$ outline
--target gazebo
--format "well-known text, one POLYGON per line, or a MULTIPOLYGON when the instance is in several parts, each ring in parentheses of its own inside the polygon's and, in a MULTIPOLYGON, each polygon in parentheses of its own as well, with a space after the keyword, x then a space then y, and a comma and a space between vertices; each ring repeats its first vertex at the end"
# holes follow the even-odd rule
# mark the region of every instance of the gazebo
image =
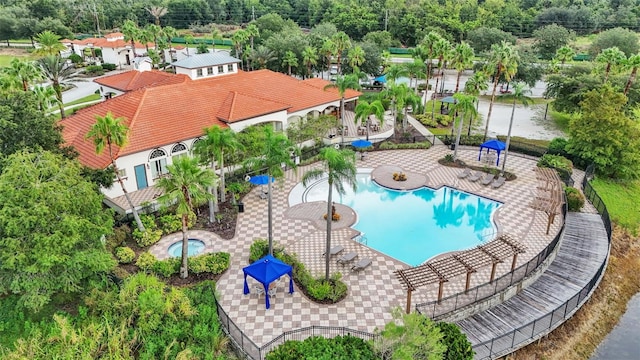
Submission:
POLYGON ((294 293, 293 283, 292 266, 285 263, 271 255, 268 255, 243 268, 244 276, 244 295, 248 294, 250 292, 247 281, 247 276, 251 276, 262 284, 263 284, 264 288, 266 307, 268 310, 270 308, 269 293, 269 284, 278 279, 285 274, 289 275, 289 293, 294 293))
POLYGON ((496 150, 497 152, 496 167, 499 163, 500 159, 500 152, 506 148, 506 144, 496 139, 492 139, 487 141, 480 145, 480 150, 478 158, 478 161, 480 161, 482 156, 482 153, 483 149, 487 149, 487 154, 492 150, 496 150))

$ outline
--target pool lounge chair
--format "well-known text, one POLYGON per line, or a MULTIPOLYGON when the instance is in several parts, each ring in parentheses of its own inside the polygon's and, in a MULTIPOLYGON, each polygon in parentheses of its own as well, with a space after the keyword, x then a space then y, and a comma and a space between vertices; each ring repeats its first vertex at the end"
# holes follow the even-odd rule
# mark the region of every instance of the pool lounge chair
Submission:
POLYGON ((478 181, 482 176, 484 173, 481 171, 476 171, 476 172, 470 175, 467 179, 472 182, 478 181))
POLYGON ((491 187, 495 189, 496 189, 502 186, 504 183, 506 179, 504 177, 500 176, 491 183, 491 187))
POLYGON ((470 168, 465 168, 463 171, 457 174, 457 177, 461 179, 468 177, 471 173, 471 172, 470 168))
MULTIPOLYGON (((333 247, 330 250, 330 256, 336 255, 344 251, 344 247, 340 245, 333 247)), ((327 253, 326 252, 322 254, 323 256, 327 253)))
POLYGON ((364 258, 360 260, 357 263, 352 266, 351 270, 354 271, 358 271, 363 270, 367 267, 372 263, 372 260, 369 258, 364 258))
POLYGON ((358 255, 356 252, 350 252, 337 259, 337 263, 342 264, 346 264, 354 260, 358 255))
POLYGON ((481 181, 482 184, 486 186, 490 184, 493 180, 494 179, 494 175, 490 173, 488 174, 486 174, 481 181))

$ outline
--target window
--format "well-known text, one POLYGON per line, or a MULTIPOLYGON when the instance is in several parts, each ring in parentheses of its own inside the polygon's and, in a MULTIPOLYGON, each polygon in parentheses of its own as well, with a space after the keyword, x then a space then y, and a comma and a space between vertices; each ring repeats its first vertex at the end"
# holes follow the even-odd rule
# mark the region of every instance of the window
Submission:
POLYGON ((193 151, 195 149, 196 145, 199 141, 203 141, 202 140, 201 138, 198 138, 194 140, 192 144, 191 150, 193 151))
MULTIPOLYGON (((126 169, 119 169, 117 170, 117 174, 121 179, 125 179, 127 177, 126 173, 126 169)), ((118 176, 114 176, 114 181, 117 181, 117 177, 118 176)))
POLYGON ((181 143, 177 143, 179 144, 174 145, 171 151, 171 155, 173 160, 187 155, 187 146, 181 143))
POLYGON ((202 77, 203 75, 203 69, 199 68, 201 69, 197 69, 197 75, 198 77, 202 77))
POLYGON ((166 157, 167 156, 164 150, 160 149, 156 149, 151 152, 150 158, 150 168, 153 179, 156 179, 168 173, 166 157))
POLYGON ((224 67, 221 65, 219 65, 218 68, 218 73, 224 73, 224 67))
POLYGON ((227 65, 228 71, 228 72, 232 72, 234 71, 233 66, 233 64, 229 64, 227 65))
POLYGON ((207 75, 213 75, 213 67, 208 67, 207 70, 207 75))

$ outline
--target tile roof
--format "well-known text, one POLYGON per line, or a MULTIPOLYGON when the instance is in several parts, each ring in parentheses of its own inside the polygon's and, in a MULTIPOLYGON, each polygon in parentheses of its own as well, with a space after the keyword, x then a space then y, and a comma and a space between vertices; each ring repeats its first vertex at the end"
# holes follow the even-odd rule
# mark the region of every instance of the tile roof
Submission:
POLYGON ((240 60, 231 56, 224 52, 215 52, 211 53, 201 54, 196 54, 189 57, 172 63, 173 66, 178 67, 184 68, 191 69, 215 66, 227 64, 232 63, 239 63, 240 60))
MULTIPOLYGON (((95 79, 94 82, 95 82, 101 85, 125 92, 134 90, 152 85, 161 83, 169 79, 178 76, 166 72, 154 70, 141 72, 134 70, 128 71, 95 79)), ((184 79, 181 75, 179 81, 183 83, 184 79)))
MULTIPOLYGON (((197 137, 203 134, 203 129, 216 124, 226 129, 230 123, 285 110, 289 113, 331 103, 340 99, 336 89, 323 90, 328 81, 302 81, 286 75, 266 70, 259 70, 194 81, 185 76, 176 75, 161 83, 141 88, 81 110, 60 122, 63 127, 63 136, 66 143, 75 147, 80 154, 79 159, 82 164, 95 168, 103 168, 109 165, 108 153, 96 155, 93 143, 83 138, 94 123, 96 115, 103 116, 110 111, 116 117, 125 117, 124 123, 129 127, 128 143, 120 149, 115 148, 113 153, 115 158, 197 137)), ((348 90, 345 98, 352 98, 360 95, 358 91, 348 90)))

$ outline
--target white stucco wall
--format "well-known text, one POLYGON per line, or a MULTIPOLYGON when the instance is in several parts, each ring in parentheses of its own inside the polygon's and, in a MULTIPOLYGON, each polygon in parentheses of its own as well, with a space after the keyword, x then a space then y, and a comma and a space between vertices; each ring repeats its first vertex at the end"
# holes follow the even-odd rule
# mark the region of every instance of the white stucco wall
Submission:
POLYGON ((212 66, 213 73, 208 75, 207 68, 208 67, 190 69, 179 67, 175 67, 176 71, 176 74, 183 74, 189 76, 193 80, 209 78, 216 76, 235 74, 239 71, 236 63, 232 64, 231 63, 233 70, 231 71, 228 70, 228 64, 222 65, 224 72, 219 72, 218 66, 212 66), (202 69, 202 76, 198 76, 198 69, 202 69))

